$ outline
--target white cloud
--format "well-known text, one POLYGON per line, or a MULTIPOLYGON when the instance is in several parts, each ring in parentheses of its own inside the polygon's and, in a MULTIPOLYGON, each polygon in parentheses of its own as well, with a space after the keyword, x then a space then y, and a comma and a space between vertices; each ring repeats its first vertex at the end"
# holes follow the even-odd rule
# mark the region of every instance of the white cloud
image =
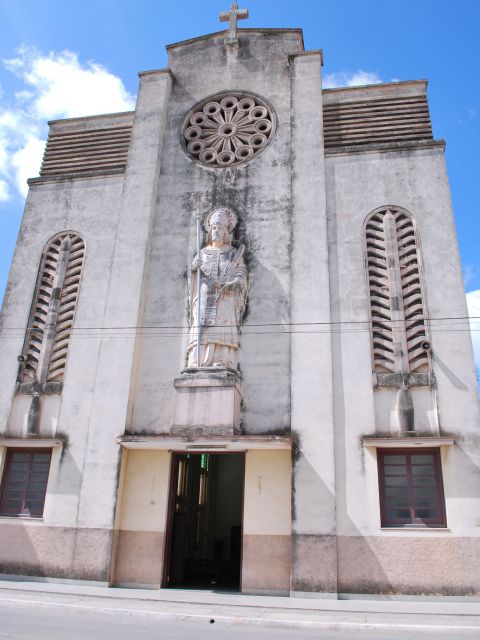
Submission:
POLYGON ((40 167, 45 147, 45 141, 33 136, 26 142, 27 143, 12 155, 11 163, 14 168, 17 188, 23 196, 27 196, 28 187, 27 182, 28 178, 37 175, 40 167))
POLYGON ((6 199, 9 192, 13 190, 25 195, 27 190, 26 179, 38 175, 47 132, 47 121, 51 119, 74 117, 132 110, 134 106, 134 97, 128 93, 121 79, 108 71, 105 67, 93 61, 81 64, 76 53, 66 51, 45 55, 33 48, 24 47, 17 51, 16 57, 3 61, 4 67, 22 80, 25 86, 12 96, 0 95, 0 201, 6 199))
POLYGON ((463 267, 463 271, 464 285, 466 289, 477 277, 479 273, 479 269, 476 265, 470 264, 464 264, 463 267))
POLYGON ((28 88, 16 94, 19 100, 26 99, 32 114, 39 119, 61 118, 131 110, 134 105, 134 98, 126 90, 120 78, 111 73, 100 64, 90 61, 82 66, 76 53, 68 51, 43 55, 32 48, 25 47, 19 50, 16 58, 4 60, 5 67, 24 81, 28 88))
POLYGON ((10 199, 10 195, 8 185, 6 181, 2 180, 0 180, 0 202, 5 202, 9 200, 10 199))
POLYGON ((9 156, 7 148, 7 141, 1 134, 1 127, 0 130, 0 174, 4 174, 7 170, 8 165, 9 161, 9 156))
POLYGON ((467 302, 469 317, 470 315, 470 326, 472 333, 472 340, 477 371, 480 371, 480 289, 469 292, 466 295, 467 302))
POLYGON ((378 74, 375 72, 371 72, 362 70, 358 70, 353 72, 345 71, 338 72, 336 73, 326 74, 323 81, 323 88, 332 88, 345 86, 349 87, 354 86, 358 86, 381 83, 382 81, 378 74))
POLYGON ((476 109, 469 107, 465 107, 461 112, 457 112, 455 115, 457 123, 463 126, 471 125, 476 118, 477 113, 476 109))

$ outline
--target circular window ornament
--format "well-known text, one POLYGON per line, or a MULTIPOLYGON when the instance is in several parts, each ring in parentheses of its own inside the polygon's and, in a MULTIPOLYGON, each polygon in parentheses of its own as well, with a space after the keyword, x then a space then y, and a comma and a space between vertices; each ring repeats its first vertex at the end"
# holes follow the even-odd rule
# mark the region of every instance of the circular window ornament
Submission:
POLYGON ((233 91, 216 94, 198 103, 186 116, 181 127, 181 140, 184 147, 191 157, 202 165, 217 168, 239 165, 256 157, 270 144, 276 129, 276 118, 274 110, 263 98, 245 91, 233 91))

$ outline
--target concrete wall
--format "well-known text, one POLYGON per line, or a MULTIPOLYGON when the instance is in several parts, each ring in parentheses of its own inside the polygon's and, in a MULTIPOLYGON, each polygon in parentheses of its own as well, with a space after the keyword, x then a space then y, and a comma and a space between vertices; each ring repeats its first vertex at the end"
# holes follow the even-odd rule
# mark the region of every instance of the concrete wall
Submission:
POLYGON ((117 502, 117 507, 115 556, 111 579, 114 584, 127 584, 160 586, 162 579, 171 457, 170 452, 158 450, 124 450, 122 458, 122 474, 117 502))
POLYGON ((462 562, 472 552, 478 553, 478 493, 480 478, 478 399, 469 331, 453 331, 448 321, 429 323, 436 388, 412 390, 416 413, 416 428, 418 432, 455 436, 455 447, 442 447, 442 467, 445 491, 448 530, 381 529, 378 492, 378 475, 375 450, 362 448, 362 436, 376 433, 395 435, 388 417, 394 409, 395 394, 385 389, 373 390, 372 378, 367 286, 365 276, 362 228, 366 215, 377 207, 390 204, 404 207, 412 214, 417 224, 426 296, 426 315, 430 318, 461 317, 467 315, 444 160, 443 149, 439 145, 421 150, 361 153, 331 156, 326 158, 328 224, 332 310, 332 321, 342 324, 342 331, 332 334, 334 394, 335 450, 338 545, 338 590, 348 592, 441 593, 447 594, 479 593, 480 573, 476 565, 462 562))
POLYGON ((292 105, 292 147, 293 151, 292 182, 293 209, 292 214, 292 310, 291 367, 292 435, 294 439, 294 465, 292 483, 293 500, 292 545, 292 592, 336 592, 335 481, 334 472, 331 355, 330 334, 323 329, 330 326, 330 293, 327 240, 322 110, 318 107, 321 103, 321 52, 312 52, 293 57, 291 69, 292 105))
MULTIPOLYGON (((107 583, 110 565, 111 531, 99 527, 86 529, 72 526, 55 524, 55 518, 58 509, 56 488, 62 461, 63 452, 61 447, 54 447, 52 454, 51 467, 47 489, 43 519, 22 519, 11 517, 2 517, 0 529, 0 571, 4 573, 101 581, 107 583)), ((0 447, 0 458, 3 471, 3 463, 7 447, 0 447)))
POLYGON ((289 593, 291 566, 290 560, 291 548, 291 499, 290 494, 291 472, 290 451, 257 451, 251 450, 246 453, 242 563, 242 591, 246 593, 263 593, 270 592, 289 593))
MULTIPOLYGON (((0 376, 0 433, 5 433, 13 397, 18 355, 22 351, 23 332, 12 333, 8 328, 26 326, 43 247, 52 235, 63 230, 75 230, 86 242, 86 255, 73 332, 70 343, 63 390, 55 416, 42 427, 41 435, 61 437, 65 442, 56 470, 49 483, 47 506, 42 520, 0 519, 1 535, 11 536, 14 526, 17 540, 26 539, 25 550, 19 542, 9 547, 9 562, 0 566, 2 573, 15 566, 15 572, 106 581, 109 577, 113 525, 119 466, 119 449, 115 439, 125 430, 136 331, 124 327, 136 327, 141 303, 141 289, 164 123, 164 108, 170 81, 168 74, 145 78, 140 87, 126 174, 65 179, 40 179, 30 188, 3 307, 0 329, 2 364, 0 376)), ((7 436, 22 432, 28 403, 20 403, 12 413, 7 436)), ((44 401, 44 420, 50 398, 44 401)))
MULTIPOLYGON (((242 432, 249 434, 292 434, 293 458, 284 451, 249 451, 246 456, 242 590, 247 591, 337 592, 480 593, 478 563, 470 561, 478 552, 480 462, 478 398, 469 333, 447 323, 430 328, 436 387, 412 391, 418 431, 455 437, 455 447, 442 449, 448 528, 432 530, 380 529, 376 451, 362 447, 363 435, 394 434, 392 415, 395 394, 386 389, 373 390, 368 300, 364 261, 363 224, 368 213, 383 205, 396 205, 409 210, 417 224, 429 318, 467 316, 442 146, 428 140, 417 146, 323 153, 321 52, 304 52, 297 30, 239 32, 239 51, 227 50, 220 34, 169 47, 170 70, 142 73, 126 174, 39 180, 30 189, 0 321, 0 435, 24 435, 29 398, 12 400, 23 335, 11 327, 26 326, 42 249, 53 233, 73 229, 86 240, 86 257, 62 396, 42 400, 41 436, 62 437, 66 443, 54 456, 44 516, 41 520, 0 519, 0 535, 9 554, 0 555, 0 570, 107 581, 110 574, 120 455, 115 439, 123 433, 168 434, 173 423, 174 381, 185 364, 187 328, 187 271, 196 249, 190 197, 194 191, 202 195, 204 210, 225 204, 240 217, 233 243, 244 243, 251 284, 239 358, 243 379, 242 432), (197 165, 182 149, 179 138, 180 123, 195 103, 214 93, 231 90, 256 92, 273 106, 279 125, 270 145, 252 162, 224 170, 197 165)), ((123 459, 117 516, 113 581, 159 585, 162 570, 169 454, 152 451, 129 451, 123 459)), ((369 87, 328 93, 326 103, 371 96, 369 87)), ((385 90, 391 98, 402 89, 390 84, 385 90)), ((408 91, 424 91, 420 82, 408 91)))
POLYGON ((264 33, 240 35, 239 57, 227 56, 222 35, 178 45, 169 49, 169 63, 174 77, 158 188, 159 198, 153 223, 145 289, 144 325, 159 327, 139 340, 135 391, 132 396, 131 432, 168 433, 173 421, 174 388, 173 382, 185 365, 187 322, 187 272, 195 252, 195 223, 192 216, 191 193, 202 194, 204 210, 221 205, 229 206, 237 213, 239 220, 233 243, 245 243, 251 285, 241 340, 240 364, 243 375, 244 399, 242 422, 246 433, 283 433, 290 428, 290 338, 277 324, 290 322, 291 182, 290 152, 290 79, 288 55, 300 49, 299 33, 286 31, 280 34, 264 33), (183 119, 196 102, 212 94, 230 90, 249 90, 270 101, 278 119, 278 127, 272 142, 253 162, 226 169, 215 169, 197 165, 181 148, 179 128, 183 119))
MULTIPOLYGON (((106 438, 105 427, 116 434, 122 431, 115 419, 116 405, 104 402, 112 411, 107 425, 90 432, 102 339, 102 330, 95 332, 74 332, 71 337, 62 397, 42 399, 41 435, 50 437, 61 435, 67 440, 54 478, 49 484, 49 496, 42 522, 1 518, 0 529, 4 535, 11 536, 13 531, 16 544, 5 547, 9 549, 9 565, 2 565, 1 570, 7 573, 10 565, 21 573, 108 580, 113 504, 117 470, 117 448, 112 438, 106 438), (102 433, 106 448, 99 447, 105 464, 91 466, 87 463, 88 451, 96 451, 95 443, 102 433), (102 493, 83 492, 90 479, 84 470, 93 469, 95 486, 103 485, 102 493), (46 410, 52 402, 56 404, 55 425, 46 425, 46 410), (79 515, 81 500, 87 499, 90 506, 87 524, 79 515), (79 535, 84 544, 75 544, 79 535), (93 547, 99 553, 91 554, 93 547), (82 555, 77 563, 76 554, 82 555)), ((95 180, 40 184, 30 189, 12 267, 2 315, 2 327, 26 326, 43 247, 56 232, 71 229, 79 233, 86 242, 85 264, 76 314, 76 327, 111 325, 105 318, 110 281, 104 277, 115 254, 115 229, 119 228, 123 175, 95 180), (99 210, 110 220, 111 228, 107 226, 99 210)), ((13 398, 17 366, 16 357, 22 350, 24 335, 18 331, 13 340, 6 330, 2 337, 2 381, 0 393, 0 427, 5 435, 23 435, 30 401, 23 397, 13 398), (12 402, 13 409, 9 421, 9 407, 12 402)))

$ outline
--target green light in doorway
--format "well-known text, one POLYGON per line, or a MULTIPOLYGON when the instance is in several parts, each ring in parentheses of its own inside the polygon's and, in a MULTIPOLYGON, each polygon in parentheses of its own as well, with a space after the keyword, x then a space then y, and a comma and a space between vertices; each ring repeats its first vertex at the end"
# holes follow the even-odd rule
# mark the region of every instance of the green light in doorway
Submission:
POLYGON ((201 454, 201 468, 206 471, 208 471, 209 461, 209 454, 205 453, 201 454))

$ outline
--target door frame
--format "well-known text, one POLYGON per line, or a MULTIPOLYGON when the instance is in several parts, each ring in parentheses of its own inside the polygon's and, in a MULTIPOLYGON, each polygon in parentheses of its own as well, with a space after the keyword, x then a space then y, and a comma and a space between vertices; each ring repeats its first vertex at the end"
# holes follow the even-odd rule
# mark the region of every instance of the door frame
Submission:
POLYGON ((170 569, 171 559, 173 528, 175 501, 179 466, 176 462, 179 455, 200 455, 203 453, 213 455, 241 455, 242 459, 242 483, 241 488, 242 492, 241 507, 241 529, 240 562, 239 591, 241 592, 242 582, 243 558, 243 542, 245 487, 246 451, 210 451, 207 446, 205 450, 195 450, 194 452, 182 450, 171 450, 170 473, 167 506, 167 513, 165 534, 164 557, 161 588, 169 588, 170 569))

